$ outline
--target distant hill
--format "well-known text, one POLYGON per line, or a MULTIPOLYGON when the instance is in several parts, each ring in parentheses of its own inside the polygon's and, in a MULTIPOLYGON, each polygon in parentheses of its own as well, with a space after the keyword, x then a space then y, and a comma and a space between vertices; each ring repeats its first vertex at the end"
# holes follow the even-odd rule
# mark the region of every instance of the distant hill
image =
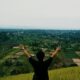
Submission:
MULTIPOLYGON (((53 70, 49 71, 49 76, 50 80, 80 80, 80 67, 69 67, 71 68, 66 68, 53 70)), ((19 75, 6 77, 0 78, 0 80, 32 80, 32 77, 33 73, 28 73, 30 74, 21 74, 19 75)))

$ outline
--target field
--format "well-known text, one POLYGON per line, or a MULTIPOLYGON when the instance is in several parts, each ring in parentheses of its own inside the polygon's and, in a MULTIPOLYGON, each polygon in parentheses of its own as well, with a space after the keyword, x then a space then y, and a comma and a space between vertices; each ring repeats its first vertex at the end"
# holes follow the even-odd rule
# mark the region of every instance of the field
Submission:
MULTIPOLYGON (((50 80, 80 80, 80 67, 72 67, 68 68, 65 68, 53 70, 49 71, 49 76, 50 80)), ((0 80, 32 80, 32 77, 33 73, 28 73, 30 74, 21 74, 19 75, 6 77, 0 78, 0 80)))

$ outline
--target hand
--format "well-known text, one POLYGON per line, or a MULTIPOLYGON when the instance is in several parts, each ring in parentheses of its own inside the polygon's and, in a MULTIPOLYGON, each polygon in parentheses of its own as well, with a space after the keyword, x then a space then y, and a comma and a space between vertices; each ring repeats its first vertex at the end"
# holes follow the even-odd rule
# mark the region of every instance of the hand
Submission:
POLYGON ((25 46, 22 44, 19 45, 20 49, 25 50, 25 46))
POLYGON ((59 51, 62 49, 59 47, 57 47, 55 51, 52 52, 51 57, 54 57, 58 52, 59 51))
POLYGON ((61 49, 61 47, 57 47, 56 50, 56 51, 60 51, 61 49))
POLYGON ((27 57, 31 57, 31 56, 28 52, 26 48, 27 47, 22 44, 20 44, 19 46, 21 50, 22 48, 22 50, 27 57))

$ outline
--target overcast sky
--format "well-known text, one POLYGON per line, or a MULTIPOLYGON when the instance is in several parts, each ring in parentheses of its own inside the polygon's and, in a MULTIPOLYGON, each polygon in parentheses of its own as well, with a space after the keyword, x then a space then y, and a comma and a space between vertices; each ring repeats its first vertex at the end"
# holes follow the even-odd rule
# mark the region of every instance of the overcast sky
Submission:
POLYGON ((0 0, 0 28, 25 28, 30 29, 28 28, 33 29, 33 28, 40 29, 80 29, 80 0, 0 0))

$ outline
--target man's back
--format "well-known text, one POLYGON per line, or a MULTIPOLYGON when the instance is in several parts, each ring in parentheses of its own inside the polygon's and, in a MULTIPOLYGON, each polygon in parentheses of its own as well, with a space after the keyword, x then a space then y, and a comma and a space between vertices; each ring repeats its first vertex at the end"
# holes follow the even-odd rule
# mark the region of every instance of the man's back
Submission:
POLYGON ((21 50, 23 50, 24 54, 29 58, 29 62, 30 62, 34 69, 35 74, 34 75, 33 80, 49 80, 48 73, 48 68, 50 64, 52 61, 52 60, 58 52, 59 50, 60 52, 60 47, 56 48, 56 50, 51 52, 50 58, 48 60, 44 61, 43 61, 45 56, 44 52, 41 50, 39 50, 37 54, 36 55, 36 56, 38 60, 37 62, 35 59, 32 58, 32 57, 28 52, 25 47, 24 45, 20 45, 21 50))
POLYGON ((48 73, 48 68, 51 62, 52 62, 52 58, 50 57, 48 60, 44 61, 37 61, 31 57, 30 56, 29 61, 33 67, 34 69, 34 73, 35 73, 33 77, 33 80, 49 80, 48 73))

